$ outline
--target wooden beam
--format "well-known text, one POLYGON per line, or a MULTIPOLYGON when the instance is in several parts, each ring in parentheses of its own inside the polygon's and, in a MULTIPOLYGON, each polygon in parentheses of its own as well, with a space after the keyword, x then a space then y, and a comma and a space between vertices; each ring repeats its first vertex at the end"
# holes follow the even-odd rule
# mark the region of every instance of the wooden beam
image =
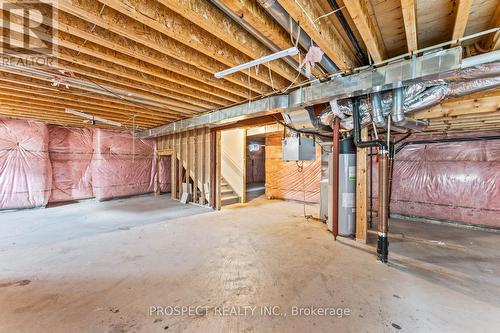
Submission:
MULTIPOLYGON (((159 0, 165 7, 174 11, 203 29, 207 32, 220 39, 247 57, 238 54, 239 62, 246 62, 273 53, 261 44, 256 38, 238 24, 217 8, 205 0, 159 0)), ((272 62, 271 70, 289 81, 294 81, 298 73, 291 67, 282 60, 278 60, 272 62)), ((200 31, 200 34, 209 41, 214 39, 200 31)), ((268 68, 268 63, 263 66, 268 68)), ((235 51, 228 49, 233 53, 235 51)), ((223 49, 219 50, 224 53, 223 49)))
POLYGON ((408 52, 412 52, 418 49, 417 34, 416 6, 416 0, 401 0, 401 6, 407 42, 408 52))
MULTIPOLYGON (((368 221, 367 214, 368 207, 367 198, 367 189, 368 175, 367 171, 368 165, 368 148, 357 148, 356 163, 356 228, 356 240, 361 242, 366 243, 367 239, 367 225, 368 221)), ((364 128, 361 132, 361 137, 363 141, 366 141, 368 137, 368 129, 364 128)))
MULTIPOLYGON (((26 105, 38 107, 46 110, 50 110, 50 112, 59 111, 62 117, 66 117, 65 109, 74 105, 63 104, 53 101, 44 101, 39 99, 26 97, 21 98, 10 95, 5 95, 0 92, 0 100, 4 103, 9 103, 13 105, 26 105)), ((99 116, 111 120, 121 122, 125 125, 130 122, 130 117, 122 114, 111 114, 102 110, 84 107, 79 106, 79 107, 74 106, 74 108, 78 108, 78 110, 95 116, 99 116)), ((155 126, 159 122, 148 119, 144 119, 143 117, 137 116, 135 119, 135 123, 142 128, 147 128, 155 126)), ((83 121, 85 119, 79 118, 83 121)))
MULTIPOLYGON (((0 72, 3 74, 0 77, 0 82, 11 82, 28 86, 31 90, 31 87, 42 88, 49 87, 51 81, 49 78, 33 77, 34 75, 27 73, 14 71, 10 73, 11 69, 7 68, 0 68, 0 72)), ((70 87, 70 89, 63 88, 51 90, 59 93, 61 91, 75 94, 96 93, 101 91, 97 89, 80 86, 78 88, 70 87)), ((156 111, 160 115, 174 115, 178 120, 179 114, 166 109, 161 109, 144 105, 144 108, 137 107, 137 110, 144 110, 140 113, 148 112, 153 115, 156 111)), ((102 95, 99 95, 99 99, 106 101, 112 101, 118 103, 124 104, 124 108, 129 110, 134 109, 134 107, 137 103, 122 101, 120 99, 102 95)))
POLYGON ((26 89, 20 86, 5 83, 0 78, 0 88, 4 89, 0 93, 8 93, 8 96, 31 100, 37 100, 52 103, 61 103, 67 106, 72 106, 75 108, 80 108, 80 107, 109 112, 111 114, 119 114, 129 116, 136 114, 146 119, 154 120, 156 123, 161 122, 169 122, 176 118, 156 113, 149 112, 141 109, 128 109, 121 105, 107 102, 103 100, 96 99, 89 96, 84 97, 70 93, 58 92, 52 92, 49 90, 37 89, 26 89))
POLYGON ((456 10, 456 14, 452 34, 452 39, 457 39, 463 37, 466 27, 471 9, 472 4, 473 0, 458 0, 458 4, 456 10))
POLYGON ((386 51, 384 43, 379 37, 376 26, 369 14, 366 2, 366 0, 356 0, 354 1, 345 1, 344 4, 355 24, 372 58, 376 62, 380 62, 386 58, 386 51))
MULTIPOLYGON (((288 32, 279 25, 276 20, 267 13, 257 1, 249 0, 240 0, 236 1, 232 0, 218 0, 222 4, 243 20, 253 28, 260 33, 279 48, 282 49, 286 49, 293 46, 288 32)), ((322 74, 317 68, 313 68, 312 73, 318 76, 322 74)), ((293 57, 299 64, 300 60, 297 55, 293 57)))
POLYGON ((278 0, 279 3, 312 39, 316 45, 320 47, 341 70, 346 70, 355 68, 359 63, 354 54, 337 30, 332 26, 328 24, 320 24, 314 23, 314 20, 324 14, 316 9, 312 1, 306 0, 278 0))
MULTIPOLYGON (((57 57, 65 62, 57 64, 77 73, 83 74, 93 77, 110 80, 116 83, 129 86, 127 90, 135 93, 148 95, 152 99, 163 100, 176 106, 200 111, 211 109, 215 107, 228 105, 229 101, 215 97, 207 96, 203 98, 201 94, 187 88, 182 88, 177 84, 168 81, 168 76, 152 66, 146 66, 142 61, 119 53, 114 50, 108 49, 92 43, 87 43, 79 38, 60 31, 56 44, 60 47, 57 57), (115 74, 120 80, 112 80, 115 74), (80 69, 82 65, 87 67, 87 70, 80 69), (96 73, 95 68, 103 74, 96 73), (74 63, 73 67, 67 63, 74 63), (155 93, 157 96, 149 94, 155 93)), ((19 40, 23 40, 23 27, 12 23, 10 37, 19 40)), ((37 38, 44 41, 52 41, 52 37, 36 29, 31 29, 37 32, 37 38)))
MULTIPOLYGON (((61 0, 57 2, 58 9, 82 19, 121 36, 139 43, 178 60, 183 63, 195 67, 213 75, 216 72, 226 69, 227 67, 215 60, 198 52, 193 52, 193 49, 186 46, 159 32, 150 26, 151 23, 157 28, 161 30, 166 29, 165 25, 143 15, 135 14, 134 16, 141 19, 140 21, 94 2, 84 2, 80 0, 61 0)), ((245 88, 248 92, 249 87, 248 78, 245 74, 239 73, 227 77, 224 79, 245 88)), ((258 81, 251 80, 250 89, 254 92, 261 94, 271 90, 270 86, 258 81)), ((216 80, 212 75, 209 79, 213 82, 221 81, 220 85, 222 88, 224 80, 216 80)), ((189 26, 182 31, 186 34, 190 31, 189 26)), ((125 12, 130 13, 130 8, 122 8, 125 12)))
MULTIPOLYGON (((487 35, 484 42, 484 48, 488 50, 496 50, 500 49, 500 32, 496 32, 498 33, 487 35)), ((500 2, 498 2, 494 12, 490 21, 489 28, 491 28, 500 27, 500 2)))

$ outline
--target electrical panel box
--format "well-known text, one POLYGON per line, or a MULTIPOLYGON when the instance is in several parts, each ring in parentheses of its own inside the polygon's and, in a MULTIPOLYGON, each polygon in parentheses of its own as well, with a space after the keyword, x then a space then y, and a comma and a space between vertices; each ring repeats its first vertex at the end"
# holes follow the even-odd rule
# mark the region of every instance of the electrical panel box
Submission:
POLYGON ((282 159, 286 161, 316 160, 316 156, 315 141, 311 138, 299 136, 300 137, 285 137, 282 142, 282 159))

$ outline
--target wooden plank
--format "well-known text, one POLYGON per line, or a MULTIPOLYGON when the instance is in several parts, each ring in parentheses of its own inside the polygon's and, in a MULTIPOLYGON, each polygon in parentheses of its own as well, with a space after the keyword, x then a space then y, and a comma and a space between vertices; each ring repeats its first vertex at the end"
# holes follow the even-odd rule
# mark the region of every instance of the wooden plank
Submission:
MULTIPOLYGON (((357 148, 356 165, 356 236, 356 240, 361 242, 366 243, 367 239, 367 225, 368 221, 367 214, 368 207, 367 198, 368 198, 367 191, 368 175, 367 171, 368 165, 368 148, 357 148)), ((361 137, 364 142, 368 137, 368 129, 364 128, 361 132, 361 137)))
POLYGON ((247 163, 247 128, 244 129, 243 146, 243 164, 242 173, 243 183, 242 181, 243 187, 242 194, 241 203, 246 203, 247 201, 247 187, 246 183, 247 163))
MULTIPOLYGON (((238 16, 242 18, 248 24, 279 48, 283 50, 293 46, 288 32, 280 26, 276 20, 268 14, 258 2, 251 0, 241 0, 237 1, 231 0, 220 0, 218 1, 238 16)), ((312 73, 317 76, 321 75, 321 72, 315 68, 312 68, 312 73)), ((299 64, 300 60, 297 55, 293 57, 299 64)))
MULTIPOLYGON (((133 93, 148 95, 150 98, 160 100, 162 99, 175 105, 189 109, 194 105, 207 109, 211 108, 215 105, 226 105, 227 101, 218 100, 215 104, 206 103, 200 95, 189 96, 179 93, 179 86, 170 82, 165 74, 151 68, 153 66, 146 66, 140 60, 123 55, 113 50, 108 49, 92 43, 86 43, 81 39, 62 32, 60 32, 56 41, 52 41, 52 36, 44 33, 38 29, 30 29, 36 32, 37 39, 48 42, 53 42, 64 50, 60 48, 56 56, 57 58, 76 65, 70 70, 78 72, 82 72, 81 65, 91 68, 82 73, 92 76, 89 72, 95 72, 96 69, 107 74, 113 74, 122 78, 118 83, 125 84, 132 80, 137 81, 134 86, 128 88, 129 91, 133 91, 132 87, 143 91, 133 93), (147 85, 149 88, 141 87, 137 82, 147 85), (157 92, 158 96, 151 95, 150 92, 157 92), (153 87, 159 90, 154 91, 153 87)), ((22 41, 24 37, 23 34, 24 30, 23 26, 15 24, 10 24, 10 39, 15 40, 22 41)), ((209 97, 208 100, 214 100, 209 97)))
POLYGON ((176 118, 171 116, 167 112, 152 106, 145 109, 126 101, 119 99, 102 95, 89 94, 87 90, 83 90, 71 87, 69 90, 63 90, 51 87, 48 80, 42 80, 28 75, 24 76, 17 73, 3 72, 1 67, 2 74, 0 77, 0 87, 6 91, 33 94, 39 96, 45 96, 58 99, 77 101, 85 105, 97 106, 101 105, 107 108, 114 109, 129 114, 142 114, 154 117, 160 121, 167 120, 172 120, 176 118))
POLYGON ((278 0, 279 4, 284 8, 295 21, 299 23, 303 30, 311 37, 315 44, 319 46, 341 70, 346 70, 355 68, 359 64, 354 54, 338 32, 332 25, 325 24, 321 25, 314 23, 314 19, 319 17, 325 13, 319 11, 313 6, 313 2, 308 0, 278 0))
POLYGON ((193 178, 193 182, 194 186, 193 187, 194 192, 193 193, 193 200, 195 203, 199 203, 198 196, 198 183, 199 159, 198 154, 199 156, 199 129, 195 129, 194 132, 194 155, 193 178))
POLYGON ((217 210, 221 210, 221 180, 222 176, 221 171, 221 151, 222 153, 221 144, 221 131, 217 131, 216 134, 216 156, 217 160, 216 165, 216 173, 217 171, 216 180, 216 204, 217 210))
POLYGON ((184 137, 185 133, 183 132, 179 134, 179 151, 178 172, 178 198, 181 199, 182 193, 183 174, 184 164, 183 162, 184 160, 183 156, 185 149, 183 146, 184 137))
MULTIPOLYGON (((186 164, 185 171, 184 181, 187 185, 187 189, 189 192, 189 188, 191 176, 191 161, 192 147, 191 142, 192 136, 191 131, 187 131, 189 132, 186 132, 186 156, 185 160, 186 164)), ((192 194, 191 192, 191 197, 189 201, 192 201, 192 194)), ((194 191, 194 186, 193 189, 194 191)))
POLYGON ((458 0, 458 5, 456 11, 455 21, 454 23, 452 35, 452 39, 457 39, 463 37, 470 13, 473 0, 458 0))
MULTIPOLYGON (((100 0, 100 2, 119 13, 128 17, 168 37, 168 44, 180 51, 184 54, 184 58, 189 57, 192 59, 196 58, 198 64, 202 67, 209 68, 215 72, 228 67, 232 67, 251 60, 227 45, 213 38, 203 30, 166 7, 162 6, 157 2, 141 2, 138 0, 100 0)), ((269 78, 265 70, 258 73, 251 71, 250 76, 254 79, 260 82, 265 86, 270 87, 269 78)), ((278 78, 276 84, 281 87, 285 87, 288 81, 278 78)))
MULTIPOLYGON (((196 52, 184 45, 162 34, 150 26, 151 23, 157 28, 161 30, 167 29, 164 24, 154 21, 146 16, 137 14, 131 16, 141 17, 142 21, 147 21, 147 24, 106 7, 101 11, 102 6, 98 5, 94 2, 78 0, 59 0, 57 4, 58 9, 82 19, 121 36, 151 48, 183 63, 180 68, 188 68, 194 74, 191 70, 192 66, 212 75, 216 72, 226 69, 227 67, 211 58, 196 52)), ((226 80, 232 83, 240 86, 248 91, 248 79, 246 75, 238 72, 237 74, 226 77, 225 80, 216 80, 214 77, 209 75, 207 79, 213 82, 219 82, 221 88, 226 80)), ((270 87, 260 82, 252 80, 250 89, 260 94, 270 91, 270 87)), ((189 26, 185 28, 185 33, 190 31, 189 26)))
POLYGON ((412 52, 418 49, 417 34, 416 8, 415 4, 416 0, 401 0, 401 7, 402 11, 407 43, 408 52, 412 52))
POLYGON ((206 187, 206 161, 207 163, 206 154, 207 146, 206 142, 207 132, 208 127, 205 127, 201 129, 201 146, 202 144, 201 151, 201 201, 203 205, 205 205, 206 199, 205 189, 206 187))
POLYGON ((171 197, 172 199, 176 199, 177 195, 177 187, 178 189, 177 180, 178 179, 177 174, 177 135, 175 134, 170 135, 170 136, 172 140, 172 147, 173 151, 171 159, 171 197))
POLYGON ((384 42, 379 38, 379 34, 376 30, 376 26, 369 14, 365 0, 360 0, 358 1, 345 1, 344 4, 347 9, 357 28, 372 58, 376 62, 380 62, 386 58, 386 52, 384 42))
MULTIPOLYGON (((237 56, 241 63, 245 62, 265 56, 272 52, 264 46, 251 34, 236 22, 228 18, 224 13, 214 6, 209 1, 191 0, 159 0, 163 5, 179 14, 189 21, 200 27, 213 36, 200 32, 204 40, 210 44, 206 45, 205 41, 201 44, 207 49, 205 53, 211 56, 214 51, 206 46, 217 44, 212 42, 217 37, 236 50, 240 51, 243 54, 237 56)), ((271 68, 268 63, 262 67, 268 67, 274 72, 291 82, 294 81, 298 73, 291 67, 282 60, 272 61, 271 68)), ((287 84, 283 85, 281 77, 276 77, 276 83, 278 87, 285 88, 287 84)), ((220 48, 220 53, 226 55, 225 50, 232 51, 225 44, 223 47, 215 46, 220 48)), ((191 34, 195 33, 192 28, 191 34)), ((198 47, 192 46, 198 49, 198 47)))
POLYGON ((213 209, 217 209, 217 187, 216 183, 217 173, 217 153, 216 149, 217 143, 217 136, 215 131, 213 132, 209 131, 210 141, 210 191, 209 204, 213 209))
MULTIPOLYGON (((500 32, 498 32, 494 34, 491 34, 485 37, 484 46, 485 49, 490 50, 496 50, 500 49, 500 32)), ((497 6, 496 7, 489 24, 489 28, 499 27, 500 25, 500 1, 499 1, 497 6)))

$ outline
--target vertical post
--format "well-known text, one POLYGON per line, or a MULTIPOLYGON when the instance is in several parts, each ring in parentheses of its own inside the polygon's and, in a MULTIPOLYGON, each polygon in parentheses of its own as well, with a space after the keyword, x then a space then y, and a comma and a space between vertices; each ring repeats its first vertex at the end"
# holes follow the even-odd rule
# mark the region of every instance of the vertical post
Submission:
POLYGON ((244 131, 243 146, 243 170, 242 174, 243 180, 243 186, 242 197, 241 202, 244 203, 247 201, 247 192, 246 179, 246 175, 247 169, 246 171, 247 151, 247 130, 245 127, 244 131))
POLYGON ((198 196, 198 168, 199 170, 198 164, 199 160, 198 157, 199 151, 198 146, 199 142, 198 137, 199 130, 195 128, 194 133, 194 165, 193 170, 194 174, 193 181, 193 200, 195 203, 199 203, 198 196))
POLYGON ((178 171, 178 198, 181 199, 182 193, 183 173, 183 139, 184 133, 180 132, 182 133, 179 133, 179 152, 178 171))
POLYGON ((176 198, 177 190, 177 143, 176 136, 177 135, 173 134, 171 135, 172 139, 172 147, 173 151, 171 157, 171 198, 174 199, 176 198))
POLYGON ((202 128, 202 140, 201 145, 202 143, 201 170, 201 201, 202 205, 205 205, 206 197, 205 193, 206 181, 206 144, 207 128, 205 127, 206 128, 202 128))
POLYGON ((216 149, 217 160, 216 167, 216 173, 217 171, 216 180, 216 194, 217 210, 221 210, 221 184, 220 186, 221 178, 221 151, 222 153, 221 144, 221 131, 217 131, 216 134, 216 142, 217 140, 216 149))
MULTIPOLYGON (((366 243, 367 239, 367 168, 368 148, 357 148, 356 163, 356 234, 356 240, 362 242, 366 243)), ((368 135, 368 128, 361 129, 361 139, 366 142, 368 135)))
MULTIPOLYGON (((189 131, 187 132, 186 133, 186 162, 185 179, 187 191, 189 193, 190 184, 191 170, 191 136, 192 136, 190 131, 189 131)), ((188 201, 192 201, 192 191, 191 193, 190 200, 188 201)))
POLYGON ((216 201, 216 168, 217 156, 216 147, 217 143, 216 136, 216 131, 210 131, 210 194, 209 203, 212 208, 215 209, 217 208, 216 201))
POLYGON ((338 235, 338 226, 339 204, 339 147, 340 125, 340 118, 335 117, 333 127, 333 148, 332 153, 333 157, 332 180, 332 186, 333 190, 332 195, 332 224, 332 231, 335 241, 338 235))
MULTIPOLYGON (((154 160, 156 164, 156 173, 154 177, 154 192, 155 196, 158 196, 160 193, 160 181, 159 177, 160 173, 160 159, 161 157, 158 152, 158 150, 157 148, 154 155, 154 160)), ((161 142, 159 138, 158 140, 160 142, 161 142)))

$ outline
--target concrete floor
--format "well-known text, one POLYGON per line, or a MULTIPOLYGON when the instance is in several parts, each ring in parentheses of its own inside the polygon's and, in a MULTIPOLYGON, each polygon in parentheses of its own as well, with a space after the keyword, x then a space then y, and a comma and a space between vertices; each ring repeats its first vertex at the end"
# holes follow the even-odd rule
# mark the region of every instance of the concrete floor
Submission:
MULTIPOLYGON (((231 205, 218 212, 195 206, 185 206, 170 200, 168 196, 154 197, 145 196, 99 203, 91 201, 47 209, 0 213, 0 332, 344 332, 497 332, 500 325, 500 234, 399 221, 391 222, 391 262, 388 266, 377 262, 370 246, 360 246, 355 242, 344 238, 335 243, 322 222, 304 221, 301 204, 259 198, 246 205, 231 205), (341 309, 345 315, 294 315, 293 308, 311 306, 341 309), (164 306, 167 312, 174 306, 191 306, 192 315, 150 315, 151 306, 164 306), (262 306, 275 306, 273 315, 261 315, 262 306), (241 315, 222 315, 238 310, 241 315)), ((308 206, 308 214, 315 209, 308 206)))

